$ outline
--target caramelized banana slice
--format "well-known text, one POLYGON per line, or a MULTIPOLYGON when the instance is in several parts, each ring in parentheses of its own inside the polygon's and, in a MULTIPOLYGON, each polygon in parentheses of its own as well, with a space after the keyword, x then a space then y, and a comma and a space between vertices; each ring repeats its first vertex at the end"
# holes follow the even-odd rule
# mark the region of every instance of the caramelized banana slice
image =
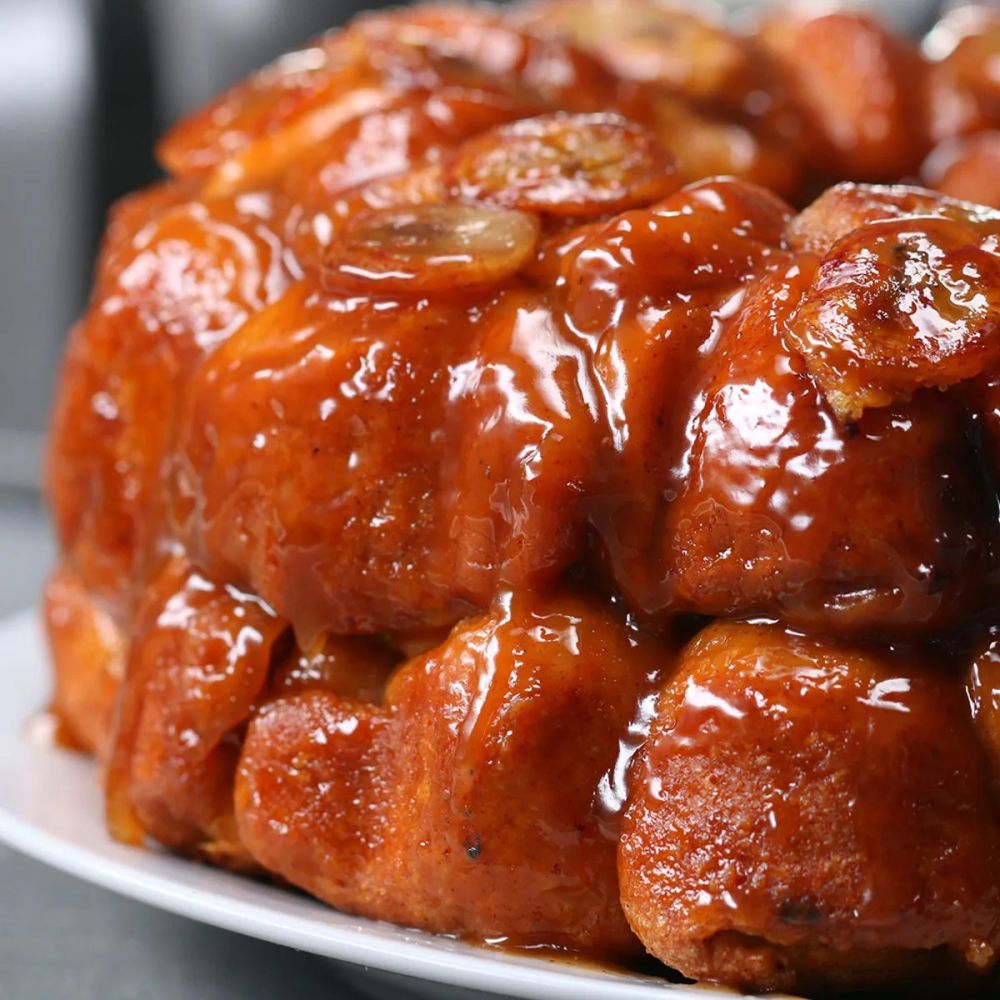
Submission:
POLYGON ((283 179, 283 188, 293 201, 315 209, 329 208, 331 199, 376 179, 412 172, 423 164, 437 163, 459 143, 486 130, 519 118, 539 113, 539 106, 515 101, 505 95, 451 88, 442 92, 414 95, 388 108, 349 121, 326 141, 318 144, 290 166, 283 179))
POLYGON ((243 151, 223 161, 205 182, 204 197, 208 199, 219 198, 256 187, 264 187, 280 176, 288 167, 335 133, 347 123, 395 105, 396 94, 374 86, 359 86, 317 102, 315 107, 300 115, 283 128, 263 137, 243 151))
POLYGON ((505 13, 484 5, 437 3, 372 14, 359 19, 347 33, 361 36, 377 52, 403 47, 426 52, 438 63, 465 70, 470 81, 478 77, 495 85, 501 80, 509 87, 533 93, 551 105, 584 111, 605 108, 614 103, 618 84, 597 59, 560 40, 520 30, 505 13))
POLYGON ((823 255, 827 254, 837 241, 864 225, 876 221, 912 216, 939 215, 966 211, 968 206, 958 205, 922 188, 899 185, 864 185, 845 182, 830 188, 790 221, 785 238, 793 249, 823 255))
POLYGON ((647 0, 549 0, 529 6, 515 15, 532 29, 551 31, 569 39, 586 51, 593 52, 623 78, 659 83, 692 99, 717 101, 733 99, 741 92, 739 84, 748 82, 748 46, 700 12, 695 14, 676 5, 647 0))
POLYGON ((977 375, 1000 362, 1000 214, 967 212, 965 220, 928 216, 884 220, 865 225, 838 241, 821 263, 817 275, 788 331, 792 345, 802 354, 810 372, 841 421, 856 420, 866 408, 905 400, 922 387, 944 388, 977 375))
POLYGON ((514 275, 533 255, 539 235, 539 222, 534 216, 521 212, 449 203, 373 211, 352 221, 326 251, 323 267, 323 284, 330 289, 396 293, 403 292, 419 293, 479 289, 496 284, 514 275))
POLYGON ((353 117, 417 91, 432 92, 451 85, 472 91, 492 91, 580 110, 594 110, 615 104, 618 82, 595 59, 555 39, 535 37, 516 28, 496 12, 464 6, 439 5, 365 16, 344 30, 281 59, 235 87, 202 110, 173 128, 159 146, 159 157, 166 169, 177 176, 211 176, 207 186, 215 193, 225 193, 274 176, 353 117))
MULTIPOLYGON (((405 44, 397 38, 378 38, 368 56, 340 72, 339 76, 280 128, 261 136, 246 148, 223 160, 206 180, 205 197, 218 197, 238 190, 270 183, 333 138, 377 120, 377 116, 404 110, 418 99, 451 91, 453 95, 484 100, 492 96, 497 103, 521 107, 526 114, 548 106, 532 90, 507 79, 493 77, 470 63, 440 54, 427 47, 405 44)), ((436 109, 443 120, 449 116, 448 108, 436 109)), ((392 170, 391 150, 387 150, 387 169, 392 170)))
POLYGON ((306 202, 295 207, 289 215, 287 240, 294 257, 303 271, 315 275, 319 273, 327 250, 353 220, 370 212, 442 203, 446 194, 439 163, 374 179, 349 189, 336 198, 328 194, 325 201, 317 205, 306 202))
POLYGON ((584 216, 624 210, 663 198, 679 185, 671 157, 647 131, 615 114, 576 115, 557 113, 500 126, 466 143, 452 161, 447 177, 454 191, 462 198, 485 201, 508 208, 542 211, 563 216, 584 216))
POLYGON ((256 142, 279 131, 298 115, 312 107, 323 106, 335 93, 346 91, 347 75, 353 71, 326 46, 314 45, 288 54, 236 85, 203 108, 174 126, 161 141, 157 151, 160 162, 169 173, 181 177, 206 175, 226 160, 247 150, 256 142))

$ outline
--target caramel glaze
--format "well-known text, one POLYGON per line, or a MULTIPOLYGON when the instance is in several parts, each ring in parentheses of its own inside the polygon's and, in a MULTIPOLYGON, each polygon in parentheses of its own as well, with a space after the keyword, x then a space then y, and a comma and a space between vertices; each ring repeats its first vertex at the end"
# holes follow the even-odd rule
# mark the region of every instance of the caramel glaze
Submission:
POLYGON ((996 634, 1000 215, 920 188, 837 184, 799 214, 755 180, 801 200, 831 171, 881 178, 917 171, 946 95, 988 118, 991 21, 951 23, 963 42, 935 54, 926 87, 911 87, 921 56, 864 18, 777 16, 749 43, 691 16, 629 0, 567 7, 561 0, 511 13, 437 6, 367 17, 264 70, 173 130, 159 149, 171 179, 115 209, 98 265, 93 298, 66 351, 53 421, 48 481, 64 556, 47 589, 46 616, 56 667, 55 709, 69 737, 104 761, 110 831, 132 844, 147 837, 222 865, 273 874, 347 911, 519 947, 556 947, 626 962, 646 951, 686 975, 754 989, 817 990, 970 983, 991 973, 1000 945, 1000 845, 995 788, 1000 752, 996 634))
POLYGON ((736 981, 774 989, 849 988, 899 980, 900 964, 942 983, 957 982, 963 967, 987 966, 995 960, 1000 840, 988 769, 968 721, 968 707, 958 685, 911 654, 874 653, 795 636, 773 627, 721 623, 708 627, 688 648, 662 693, 654 726, 635 772, 619 857, 623 902, 640 937, 661 957, 698 976, 726 964, 736 981))
POLYGON ((241 742, 238 733, 267 682, 273 654, 287 627, 260 598, 211 581, 179 556, 168 562, 143 599, 136 617, 126 686, 119 701, 115 735, 108 762, 106 785, 108 823, 112 834, 122 841, 140 842, 145 832, 167 845, 185 848, 236 868, 253 865, 233 831, 232 782, 241 742))
MULTIPOLYGON (((619 735, 672 658, 658 641, 622 627, 615 614, 566 594, 542 599, 526 594, 500 598, 493 613, 464 623, 436 650, 407 664, 391 681, 383 709, 319 689, 266 703, 250 725, 235 790, 242 840, 265 866, 347 911, 370 913, 376 906, 385 918, 409 925, 588 948, 613 955, 639 950, 618 905, 615 828, 606 812, 595 807, 594 792, 616 758, 619 735)), ((608 809, 618 809, 608 781, 608 809)))

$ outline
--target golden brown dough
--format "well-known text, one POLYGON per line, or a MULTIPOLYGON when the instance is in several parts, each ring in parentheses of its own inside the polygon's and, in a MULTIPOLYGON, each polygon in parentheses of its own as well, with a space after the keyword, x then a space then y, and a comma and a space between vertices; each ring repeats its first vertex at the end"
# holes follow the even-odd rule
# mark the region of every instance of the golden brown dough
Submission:
POLYGON ((1000 581, 1000 212, 902 182, 909 175, 987 201, 997 35, 992 14, 949 14, 921 54, 866 16, 781 10, 748 36, 660 0, 542 0, 518 10, 437 4, 364 16, 274 63, 173 128, 159 148, 169 180, 115 207, 98 264, 93 298, 66 351, 53 421, 47 478, 62 551, 46 602, 62 736, 103 756, 110 833, 290 882, 347 911, 433 930, 631 961, 643 948, 685 972, 739 986, 839 992, 858 985, 954 992, 995 966, 1000 915, 994 636, 1000 581))
POLYGON ((672 660, 668 647, 630 630, 596 604, 567 596, 537 600, 526 595, 502 599, 493 612, 460 625, 442 646, 409 663, 392 680, 385 709, 317 690, 268 702, 250 724, 235 790, 241 838, 259 863, 340 908, 431 930, 460 932, 480 938, 502 935, 514 944, 555 943, 621 956, 637 950, 618 903, 615 855, 621 774, 614 772, 620 745, 641 701, 672 660))
POLYGON ((808 12, 789 9, 766 17, 755 37, 783 73, 793 101, 799 106, 806 124, 800 147, 814 171, 821 176, 871 181, 893 180, 914 174, 927 147, 923 85, 925 70, 919 53, 905 40, 895 36, 871 18, 846 11, 810 16, 808 12))
POLYGON ((233 821, 232 788, 242 728, 266 682, 273 653, 287 626, 262 601, 229 585, 215 583, 179 557, 166 564, 140 610, 123 690, 119 721, 107 776, 109 824, 118 838, 137 842, 145 832, 166 845, 233 867, 248 867, 251 863, 238 839, 233 821))
POLYGON ((52 574, 46 584, 43 610, 54 674, 55 689, 51 708, 62 728, 61 734, 71 744, 102 759, 107 755, 118 688, 124 672, 125 638, 106 612, 97 605, 77 576, 61 565, 52 574))
MULTIPOLYGON (((991 560, 990 482, 980 475, 963 403, 930 393, 841 427, 791 345, 790 330, 813 283, 815 257, 789 255, 780 246, 787 217, 779 204, 738 183, 712 181, 681 191, 650 212, 629 214, 583 236, 566 260, 567 313, 572 327, 598 339, 594 373, 607 400, 611 449, 603 465, 607 484, 591 500, 591 520, 602 542, 602 560, 632 607, 652 617, 681 610, 710 615, 766 613, 822 629, 912 629, 953 622, 975 598, 977 575, 991 560)), ((964 216, 969 206, 944 201, 928 192, 854 187, 833 192, 790 223, 789 239, 815 247, 875 215, 921 210, 925 203, 964 216)), ((914 229, 935 224, 921 217, 914 229)))
POLYGON ((964 981, 990 969, 1000 945, 1000 833, 986 762, 973 733, 964 696, 953 679, 908 653, 893 657, 796 636, 772 627, 720 623, 707 629, 687 648, 661 696, 649 739, 633 765, 619 860, 623 904, 632 927, 652 952, 690 976, 733 983, 749 989, 807 990, 872 988, 904 978, 959 992, 964 981))
POLYGON ((233 574, 293 621, 306 642, 321 629, 343 634, 420 629, 451 624, 470 609, 487 605, 499 581, 537 586, 561 572, 581 550, 583 525, 578 500, 594 462, 593 438, 596 414, 586 391, 585 354, 578 338, 557 328, 545 296, 516 285, 494 294, 456 296, 414 310, 408 302, 381 304, 349 295, 325 297, 305 282, 247 326, 197 374, 190 389, 188 414, 182 428, 178 519, 202 560, 217 574, 233 574), (537 455, 538 475, 522 478, 516 471, 522 456, 537 455))
POLYGON ((1000 130, 986 130, 969 136, 942 142, 929 155, 921 170, 922 179, 930 186, 951 197, 1000 209, 1000 130))
POLYGON ((48 486, 59 536, 69 564, 88 588, 104 598, 119 618, 127 616, 133 588, 144 579, 164 535, 161 480, 182 388, 199 361, 239 328, 249 316, 280 295, 288 283, 277 232, 277 201, 267 194, 207 203, 183 198, 181 189, 168 187, 141 196, 145 204, 127 201, 116 213, 98 268, 98 279, 87 315, 72 333, 59 380, 48 455, 48 486), (135 216, 146 213, 143 224, 135 216))
POLYGON ((1000 87, 995 69, 995 61, 1000 53, 1000 15, 990 3, 966 3, 957 5, 940 20, 924 41, 924 50, 932 61, 928 81, 929 116, 931 132, 936 141, 970 134, 1000 124, 1000 87))

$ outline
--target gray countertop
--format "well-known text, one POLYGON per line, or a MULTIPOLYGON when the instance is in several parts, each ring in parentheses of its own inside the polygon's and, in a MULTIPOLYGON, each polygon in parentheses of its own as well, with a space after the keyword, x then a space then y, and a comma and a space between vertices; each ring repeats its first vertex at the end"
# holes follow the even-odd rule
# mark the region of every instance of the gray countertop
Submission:
MULTIPOLYGON (((0 999, 7 1000, 232 1000, 298 997, 361 998, 401 998, 420 995, 420 984, 343 965, 206 926, 125 899, 44 866, 0 847, 0 999)), ((44 514, 28 496, 0 493, 0 617, 32 604, 54 555, 44 514)), ((426 995, 436 998, 471 998, 472 994, 432 987, 426 995)))

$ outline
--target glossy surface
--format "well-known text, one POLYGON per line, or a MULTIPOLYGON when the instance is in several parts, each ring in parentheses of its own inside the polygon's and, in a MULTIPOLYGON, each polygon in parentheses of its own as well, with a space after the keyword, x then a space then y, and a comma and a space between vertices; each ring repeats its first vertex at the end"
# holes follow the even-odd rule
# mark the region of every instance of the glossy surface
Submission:
POLYGON ((267 680, 272 652, 286 627, 262 601, 229 585, 217 585, 179 559, 168 563, 145 598, 137 616, 124 696, 119 704, 106 782, 109 828, 118 839, 140 843, 145 832, 166 844, 237 868, 253 864, 239 843, 233 825, 231 791, 241 741, 238 734, 267 680))
POLYGON ((241 327, 248 317, 284 292, 288 279, 284 251, 275 229, 275 199, 267 194, 209 203, 185 200, 180 188, 156 189, 125 204, 113 220, 98 265, 98 277, 89 311, 73 333, 64 361, 52 423, 48 484, 60 541, 88 586, 95 589, 118 617, 126 613, 161 537, 162 493, 159 484, 183 385, 200 360, 241 327))
POLYGON ((996 921, 1000 876, 1000 843, 991 780, 960 689, 911 654, 892 657, 786 634, 775 627, 721 624, 710 626, 689 646, 663 692, 650 738, 638 756, 620 850, 623 901, 632 923, 655 954, 707 978, 759 984, 772 989, 876 986, 908 974, 958 987, 964 967, 972 976, 993 964, 999 940, 996 921))
POLYGON ((570 517, 583 477, 594 461, 592 400, 587 397, 582 347, 561 333, 540 294, 519 288, 461 303, 326 299, 305 283, 240 333, 191 383, 189 415, 182 428, 179 491, 198 557, 221 574, 234 571, 294 623, 303 642, 324 630, 336 633, 404 632, 451 624, 470 608, 486 606, 500 581, 523 585, 548 581, 571 562, 582 544, 582 516, 570 517), (523 456, 535 456, 536 474, 525 478, 516 474, 523 456), (527 397, 530 407, 511 405, 527 397))
MULTIPOLYGON (((508 12, 436 5, 369 16, 266 69, 172 131, 160 153, 174 177, 116 210, 98 268, 94 296, 67 353, 53 426, 49 480, 63 552, 46 603, 63 737, 107 755, 107 812, 113 835, 280 877, 347 911, 513 947, 554 947, 631 962, 644 948, 685 973, 754 988, 832 989, 980 974, 994 965, 997 890, 991 647, 997 625, 997 476, 1000 471, 1000 216, 990 209, 915 187, 837 183, 798 214, 780 195, 806 202, 827 178, 915 175, 931 139, 931 83, 951 57, 917 51, 862 16, 776 14, 746 40, 694 15, 635 0, 586 0, 575 19, 561 1, 508 12), (753 722, 742 728, 684 701, 685 676, 753 722), (753 804, 773 800, 780 827, 760 828, 753 804), (868 705, 887 683, 904 708, 868 705), (668 809, 645 779, 672 782, 668 809)), ((983 25, 962 35, 989 46, 983 25)))
POLYGON ((315 45, 285 56, 172 130, 160 145, 160 158, 169 171, 180 176, 209 172, 209 191, 216 196, 276 178, 293 162, 353 120, 395 104, 399 98, 452 86, 473 93, 484 89, 526 98, 538 104, 568 105, 588 110, 614 103, 615 82, 594 61, 568 46, 520 32, 489 9, 442 5, 370 15, 355 22, 347 31, 318 40, 315 45))
MULTIPOLYGON (((300 893, 256 879, 230 873, 159 850, 134 850, 108 838, 99 796, 97 768, 92 760, 31 736, 24 724, 44 705, 48 692, 46 642, 34 613, 0 621, 0 656, 8 666, 6 696, 0 703, 0 841, 75 876, 166 911, 306 953, 357 964, 359 978, 379 969, 422 980, 427 996, 441 997, 437 983, 532 1000, 704 1000, 715 992, 592 964, 563 961, 548 953, 485 948, 446 936, 429 934, 341 913, 300 893)), ((169 961, 183 953, 171 950, 169 961)))
POLYGON ((351 219, 328 250, 323 261, 323 285, 330 290, 378 294, 462 291, 490 286, 516 274, 534 254, 540 224, 535 217, 523 213, 453 204, 415 206, 411 208, 376 210, 351 219))
POLYGON ((906 406, 871 411, 855 425, 840 425, 782 335, 800 302, 809 275, 796 266, 755 291, 724 332, 716 372, 704 391, 685 461, 687 475, 666 512, 661 574, 675 589, 675 601, 691 610, 711 614, 769 613, 828 632, 863 628, 913 630, 954 620, 974 595, 977 569, 989 567, 995 530, 988 485, 979 479, 976 452, 966 444, 967 417, 948 400, 928 393, 906 406))
POLYGON ((650 133, 620 117, 611 115, 551 115, 502 126, 465 144, 448 167, 447 178, 458 198, 498 203, 507 207, 548 212, 563 216, 599 215, 653 202, 675 188, 672 158, 650 133))
POLYGON ((504 939, 517 945, 558 944, 589 948, 609 956, 629 955, 639 949, 619 909, 615 861, 619 734, 630 724, 637 705, 671 664, 669 649, 629 631, 603 610, 569 596, 536 601, 526 596, 502 599, 491 615, 462 624, 442 645, 410 663, 392 678, 384 710, 318 689, 265 704, 249 729, 236 788, 237 815, 244 840, 267 867, 340 908, 433 930, 504 939), (607 788, 604 800, 593 796, 597 787, 607 788))
POLYGON ((960 204, 946 218, 888 219, 863 226, 834 244, 823 260, 794 320, 789 325, 790 336, 840 420, 857 419, 868 407, 883 407, 910 398, 916 390, 927 387, 944 388, 991 370, 1000 358, 1000 214, 969 205, 963 219, 960 204))
POLYGON ((571 40, 625 79, 645 85, 662 140, 675 155, 683 178, 690 180, 731 173, 789 195, 802 183, 800 145, 806 124, 777 67, 753 41, 729 31, 705 4, 696 11, 691 5, 629 0, 543 0, 528 4, 513 16, 531 29, 571 40))
POLYGON ((791 249, 825 257, 838 241, 868 223, 914 216, 948 216, 950 212, 968 214, 968 206, 956 205, 925 189, 906 185, 867 185, 845 182, 829 188, 790 221, 786 236, 791 249))

